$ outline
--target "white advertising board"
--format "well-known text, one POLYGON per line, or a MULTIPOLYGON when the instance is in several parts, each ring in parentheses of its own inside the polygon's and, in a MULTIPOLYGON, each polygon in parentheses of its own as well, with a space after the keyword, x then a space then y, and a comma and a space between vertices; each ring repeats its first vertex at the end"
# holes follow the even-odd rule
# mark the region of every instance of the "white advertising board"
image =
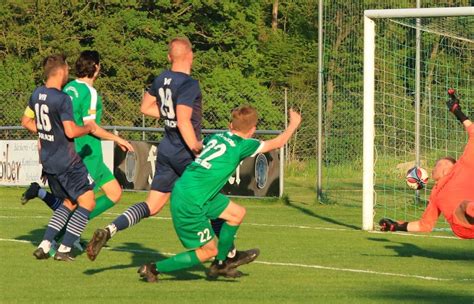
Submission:
MULTIPOLYGON (((42 168, 39 162, 39 158, 37 140, 0 140, 0 185, 17 186, 24 186, 28 185, 32 182, 36 182, 40 183, 40 177, 42 168)), ((107 141, 103 141, 102 144, 103 149, 104 161, 113 173, 114 146, 113 142, 107 141)))

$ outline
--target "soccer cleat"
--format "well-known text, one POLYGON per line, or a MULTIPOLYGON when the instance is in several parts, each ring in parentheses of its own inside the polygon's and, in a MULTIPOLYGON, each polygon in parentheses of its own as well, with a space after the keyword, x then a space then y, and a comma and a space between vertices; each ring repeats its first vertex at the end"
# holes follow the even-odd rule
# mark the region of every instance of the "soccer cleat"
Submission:
POLYGON ((157 282, 158 280, 158 272, 156 269, 156 265, 153 263, 143 264, 138 270, 137 273, 139 273, 140 277, 147 281, 148 282, 152 283, 153 282, 157 282))
POLYGON ((75 260, 73 256, 72 258, 71 252, 61 252, 57 251, 54 257, 54 260, 61 261, 70 262, 68 261, 73 261, 75 260))
POLYGON ((254 248, 256 249, 252 249, 245 251, 236 251, 236 255, 232 258, 227 258, 226 262, 229 268, 236 268, 242 265, 244 265, 252 262, 258 257, 260 253, 260 249, 254 248))
POLYGON ((92 238, 87 245, 86 250, 87 255, 90 260, 94 261, 102 248, 110 238, 110 234, 108 230, 109 229, 97 229, 94 233, 92 238))
POLYGON ((242 272, 241 272, 234 268, 230 267, 229 263, 226 262, 228 261, 222 261, 214 260, 213 262, 206 273, 207 277, 210 279, 215 279, 219 276, 222 276, 228 278, 237 278, 243 276, 242 272))
POLYGON ((37 259, 39 260, 44 259, 48 259, 50 257, 49 254, 50 253, 45 253, 43 249, 44 248, 38 247, 33 253, 33 254, 36 258, 37 259))
POLYGON ((28 201, 38 196, 38 192, 41 187, 40 187, 38 183, 34 182, 32 183, 31 183, 27 190, 22 194, 21 201, 22 205, 26 204, 28 201))

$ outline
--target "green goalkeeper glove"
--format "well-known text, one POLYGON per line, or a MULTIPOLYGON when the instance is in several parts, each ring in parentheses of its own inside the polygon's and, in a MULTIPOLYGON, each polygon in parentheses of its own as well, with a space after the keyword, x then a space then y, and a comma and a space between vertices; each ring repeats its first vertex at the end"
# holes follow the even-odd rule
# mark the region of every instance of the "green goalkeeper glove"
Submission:
POLYGON ((407 228, 408 222, 400 222, 394 221, 388 218, 382 218, 379 222, 381 232, 382 231, 407 231, 407 228))

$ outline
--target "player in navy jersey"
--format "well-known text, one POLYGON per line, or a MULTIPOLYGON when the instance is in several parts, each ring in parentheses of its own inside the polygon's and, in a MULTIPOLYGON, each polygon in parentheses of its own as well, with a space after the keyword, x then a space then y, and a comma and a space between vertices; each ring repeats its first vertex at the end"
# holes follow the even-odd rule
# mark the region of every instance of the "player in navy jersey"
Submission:
POLYGON ((95 207, 94 195, 92 191, 93 183, 80 157, 76 152, 73 139, 95 131, 95 125, 80 127, 74 123, 71 98, 60 90, 68 78, 68 66, 63 55, 52 55, 44 59, 43 64, 44 75, 46 79, 46 84, 35 89, 22 118, 22 126, 33 132, 38 134, 40 149, 40 160, 51 190, 55 196, 64 199, 64 204, 54 212, 46 230, 43 240, 33 254, 38 259, 49 259, 49 253, 54 236, 65 226, 71 212, 79 205, 66 226, 66 231, 62 243, 54 257, 55 260, 69 261, 73 259, 71 252, 72 244, 77 240, 87 224, 90 211, 95 207))
MULTIPOLYGON (((163 72, 154 80, 148 92, 144 95, 140 109, 143 114, 151 117, 164 119, 165 135, 158 147, 155 175, 146 201, 133 205, 104 229, 97 229, 87 247, 87 253, 90 260, 95 260, 102 247, 116 232, 127 228, 137 223, 142 219, 158 213, 169 199, 171 191, 177 179, 181 176, 185 169, 202 149, 201 132, 202 108, 202 96, 198 81, 190 77, 193 58, 192 46, 187 38, 175 38, 169 43, 168 58, 171 63, 171 69, 163 72)), ((247 251, 231 252, 235 267, 252 261, 258 256, 259 251, 255 249, 247 251)), ((218 235, 223 223, 221 219, 214 220, 214 226, 218 235)))

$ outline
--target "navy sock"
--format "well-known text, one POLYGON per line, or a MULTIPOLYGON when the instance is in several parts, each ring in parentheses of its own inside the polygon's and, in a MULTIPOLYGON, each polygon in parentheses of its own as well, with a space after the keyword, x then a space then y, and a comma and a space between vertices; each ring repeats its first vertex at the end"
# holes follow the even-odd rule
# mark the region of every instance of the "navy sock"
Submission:
POLYGON ((136 224, 142 219, 150 216, 150 211, 148 206, 145 202, 141 202, 134 205, 129 208, 122 214, 113 221, 113 223, 117 229, 117 231, 123 230, 127 228, 136 224))
POLYGON ((90 211, 80 206, 75 210, 75 211, 68 223, 66 228, 66 232, 63 239, 62 244, 63 245, 68 247, 72 247, 73 243, 78 239, 88 223, 90 211))
POLYGON ((63 200, 55 197, 55 196, 48 192, 46 192, 46 194, 43 200, 48 206, 50 208, 54 211, 55 210, 60 207, 63 203, 63 200))
POLYGON ((222 226, 225 222, 223 219, 218 218, 216 219, 211 220, 211 225, 214 232, 217 237, 219 237, 222 226))
POLYGON ((51 242, 58 232, 63 228, 67 221, 71 212, 68 208, 63 205, 60 206, 60 207, 55 210, 52 217, 51 218, 45 233, 43 240, 46 240, 51 242))
POLYGON ((47 193, 44 199, 43 199, 46 203, 53 211, 63 204, 63 200, 56 197, 48 192, 47 193))

